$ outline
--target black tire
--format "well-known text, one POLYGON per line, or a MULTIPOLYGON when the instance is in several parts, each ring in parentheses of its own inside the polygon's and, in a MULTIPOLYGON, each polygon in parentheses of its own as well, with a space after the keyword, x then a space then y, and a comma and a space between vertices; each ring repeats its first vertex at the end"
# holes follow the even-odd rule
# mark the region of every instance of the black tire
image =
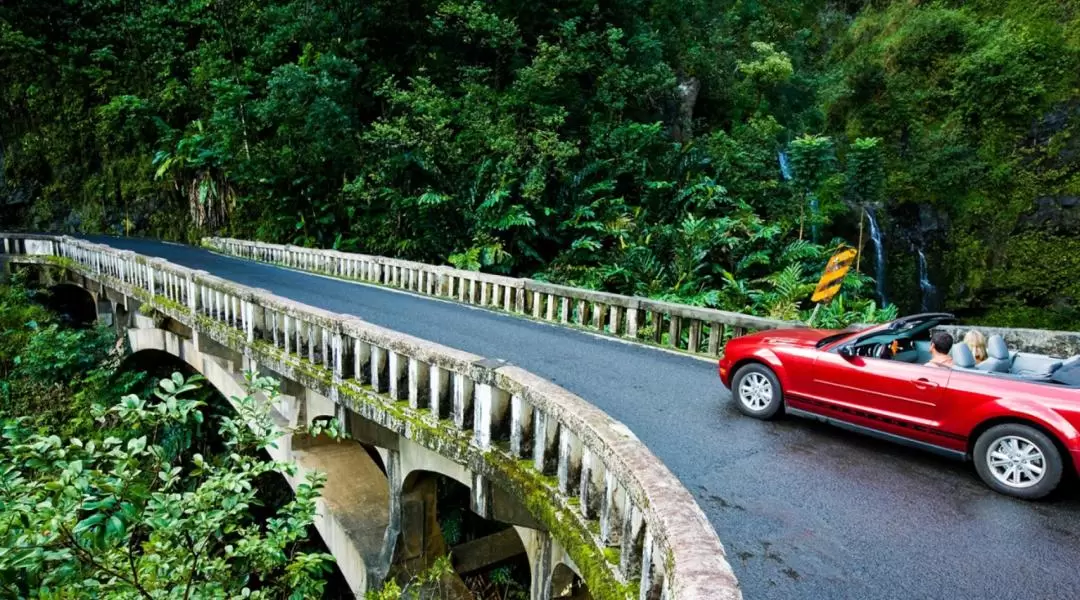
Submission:
POLYGON ((1017 423, 1008 423, 992 427, 979 436, 974 447, 972 458, 979 476, 989 487, 1003 494, 1023 499, 1033 500, 1045 497, 1056 489, 1062 477, 1064 466, 1060 451, 1053 441, 1042 432, 1030 426, 1017 423), (1030 455, 1032 451, 1027 450, 1027 445, 1035 446, 1041 455, 1039 459, 1001 465, 991 466, 991 450, 995 451, 999 460, 1010 460, 1030 455), (1034 481, 1030 470, 1024 471, 1023 466, 1042 467, 1041 477, 1034 481), (1018 452, 1012 454, 1010 441, 1015 441, 1018 452), (1016 485, 1008 483, 1014 480, 1018 481, 1016 485), (1001 448, 1001 443, 1010 448, 1001 448))
POLYGON ((781 410, 783 406, 783 392, 779 381, 774 372, 764 365, 757 363, 751 363, 739 368, 733 377, 731 389, 733 401, 738 410, 748 416, 766 421, 776 416, 781 410), (755 387, 758 393, 768 393, 767 399, 755 394, 755 387), (745 381, 747 389, 742 388, 745 381))

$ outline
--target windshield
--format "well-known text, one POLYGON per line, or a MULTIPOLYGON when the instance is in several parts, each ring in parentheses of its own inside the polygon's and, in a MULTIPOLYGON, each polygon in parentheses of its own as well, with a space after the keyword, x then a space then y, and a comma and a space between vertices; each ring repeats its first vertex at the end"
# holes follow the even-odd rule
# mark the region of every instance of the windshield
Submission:
POLYGON ((858 330, 853 329, 849 329, 823 338, 816 343, 816 348, 821 348, 827 345, 844 338, 850 336, 858 330))

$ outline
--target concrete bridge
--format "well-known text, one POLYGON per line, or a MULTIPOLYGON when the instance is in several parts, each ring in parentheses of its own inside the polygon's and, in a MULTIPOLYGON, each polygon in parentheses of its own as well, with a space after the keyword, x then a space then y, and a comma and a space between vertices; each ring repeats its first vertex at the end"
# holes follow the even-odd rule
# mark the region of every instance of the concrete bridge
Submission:
MULTIPOLYGON (((360 316, 367 323, 482 356, 505 360, 568 390, 627 425, 682 482, 672 488, 678 497, 689 490, 721 537, 741 588, 748 598, 1063 598, 1080 597, 1080 581, 1071 565, 1080 561, 1080 500, 1074 483, 1055 502, 1026 504, 989 492, 966 466, 813 423, 794 421, 763 423, 739 417, 719 385, 712 357, 727 336, 780 323, 687 307, 376 257, 230 240, 206 240, 219 253, 147 240, 94 238, 109 245, 211 273, 230 283, 271 290, 274 294, 334 313, 360 316)), ((585 568, 565 562, 552 574, 553 588, 585 568)), ((10 238, 10 253, 25 254, 31 243, 10 238)), ((545 470, 545 479, 558 489, 558 466, 545 470)), ((705 591, 705 598, 722 598, 728 587, 705 591)), ((669 598, 677 576, 666 574, 669 598)), ((659 550, 653 529, 653 567, 659 550)), ((586 527, 598 537, 596 517, 586 527)), ((53 263, 58 259, 18 259, 53 263)))
POLYGON ((435 344, 362 321, 353 316, 329 312, 158 259, 66 237, 1 236, 12 264, 34 266, 49 284, 78 285, 90 294, 101 318, 127 330, 134 352, 164 351, 189 363, 226 397, 243 396, 244 370, 266 373, 282 380, 284 395, 271 410, 282 425, 310 424, 320 418, 337 417, 357 443, 341 443, 298 435, 284 435, 271 455, 300 466, 294 486, 308 470, 320 470, 329 476, 315 524, 356 595, 380 584, 393 569, 416 573, 451 550, 457 562, 483 566, 524 552, 531 571, 531 598, 733 599, 742 597, 718 539, 689 493, 627 428, 573 394, 518 367, 435 344), (473 514, 508 525, 503 531, 470 543, 468 548, 448 548, 437 525, 435 474, 467 486, 473 514))

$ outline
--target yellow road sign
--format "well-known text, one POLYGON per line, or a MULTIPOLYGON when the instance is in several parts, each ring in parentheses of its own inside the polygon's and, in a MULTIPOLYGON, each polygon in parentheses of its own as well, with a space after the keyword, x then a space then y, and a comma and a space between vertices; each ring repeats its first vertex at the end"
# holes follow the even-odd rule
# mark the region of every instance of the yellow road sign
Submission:
POLYGON ((844 278, 850 269, 853 262, 857 255, 857 249, 847 248, 839 251, 831 257, 811 299, 815 302, 829 302, 839 292, 844 278))

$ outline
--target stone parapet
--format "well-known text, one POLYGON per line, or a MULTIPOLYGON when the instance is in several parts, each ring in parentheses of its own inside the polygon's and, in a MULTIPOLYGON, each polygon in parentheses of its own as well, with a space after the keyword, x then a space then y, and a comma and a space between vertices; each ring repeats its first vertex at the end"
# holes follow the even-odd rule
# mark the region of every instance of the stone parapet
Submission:
POLYGON ((203 245, 222 253, 337 277, 362 281, 505 311, 516 315, 583 329, 640 343, 645 343, 692 354, 712 357, 719 356, 727 339, 755 331, 800 325, 795 323, 712 309, 560 285, 529 279, 520 279, 385 257, 233 239, 212 237, 203 239, 203 245))

